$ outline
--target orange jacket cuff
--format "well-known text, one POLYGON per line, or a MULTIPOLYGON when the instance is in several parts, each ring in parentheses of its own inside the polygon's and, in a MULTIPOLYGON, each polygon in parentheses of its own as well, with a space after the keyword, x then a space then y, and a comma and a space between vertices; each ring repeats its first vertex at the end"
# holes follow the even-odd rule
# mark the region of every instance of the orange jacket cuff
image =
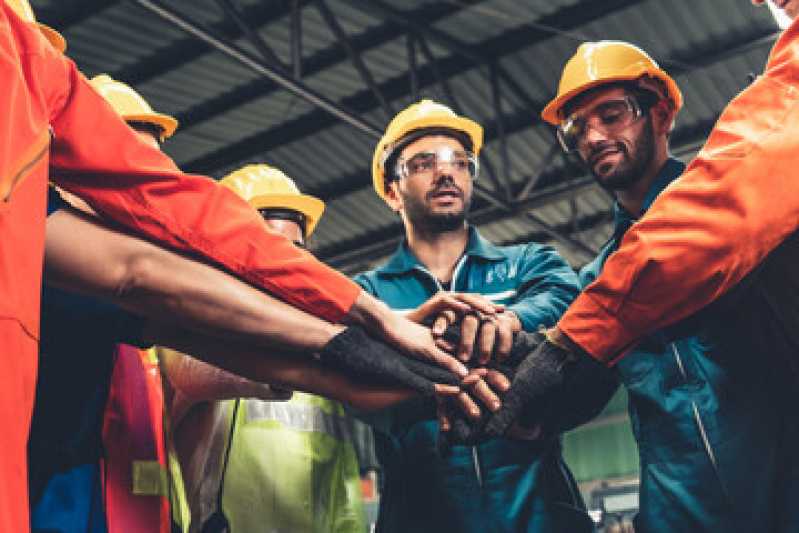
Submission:
POLYGON ((587 353, 604 364, 610 366, 616 362, 633 342, 635 337, 616 316, 600 305, 587 294, 582 293, 572 304, 557 325, 558 329, 587 353))

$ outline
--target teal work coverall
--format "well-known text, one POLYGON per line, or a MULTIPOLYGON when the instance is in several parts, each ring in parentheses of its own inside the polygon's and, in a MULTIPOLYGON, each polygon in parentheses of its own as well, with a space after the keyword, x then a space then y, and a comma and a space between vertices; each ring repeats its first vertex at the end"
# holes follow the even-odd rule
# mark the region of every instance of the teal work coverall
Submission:
MULTIPOLYGON (((378 526, 380 533, 475 532, 585 533, 594 530, 575 482, 561 455, 560 437, 555 435, 531 441, 505 438, 495 439, 475 447, 455 446, 443 456, 436 447, 439 431, 434 405, 426 401, 411 401, 367 418, 375 430, 376 449, 385 477, 378 526)), ((516 313, 526 331, 536 331, 540 326, 552 326, 579 291, 577 276, 565 261, 551 248, 535 244, 501 247, 492 245, 471 228, 467 247, 453 274, 451 289, 460 292, 478 293, 516 313)), ((415 257, 404 242, 385 265, 354 278, 363 288, 399 312, 413 310, 443 288, 441 284, 415 257)))
MULTIPOLYGON (((799 530, 799 514, 795 520, 789 516, 799 499, 786 503, 797 486, 790 471, 797 448, 796 432, 785 405, 785 386, 775 364, 771 365, 749 323, 747 311, 731 296, 675 325, 650 336, 616 366, 619 378, 628 391, 629 409, 634 435, 639 447, 641 473, 639 511, 634 524, 637 533, 787 532, 799 530)), ((619 247, 622 236, 635 221, 618 203, 615 207, 615 231, 598 256, 580 272, 584 287, 597 278, 608 256, 619 247)), ((663 167, 644 201, 644 211, 686 167, 679 161, 671 158, 663 167)))

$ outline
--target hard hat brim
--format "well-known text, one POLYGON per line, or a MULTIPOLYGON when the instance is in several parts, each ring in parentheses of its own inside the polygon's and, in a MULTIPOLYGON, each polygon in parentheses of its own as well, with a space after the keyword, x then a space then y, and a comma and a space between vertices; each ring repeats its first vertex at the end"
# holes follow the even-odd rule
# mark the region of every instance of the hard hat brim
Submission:
POLYGON ((313 232, 325 209, 325 204, 321 199, 308 195, 301 194, 283 195, 268 194, 253 197, 248 202, 254 209, 261 209, 276 208, 293 210, 303 214, 306 218, 306 237, 309 237, 313 232))
POLYGON ((682 95, 675 81, 663 71, 653 71, 642 73, 638 72, 634 75, 627 76, 622 74, 610 77, 605 77, 582 84, 556 97, 547 104, 541 112, 541 118, 546 122, 554 126, 559 125, 562 118, 560 114, 561 109, 573 98, 595 87, 615 82, 631 81, 635 81, 648 74, 661 80, 667 85, 668 91, 668 96, 674 100, 675 111, 679 111, 682 106, 682 95))
MULTIPOLYGON (((478 157, 482 148, 484 137, 484 131, 482 126, 473 120, 461 116, 443 118, 437 115, 432 117, 424 117, 410 121, 403 127, 402 134, 396 139, 391 139, 391 144, 395 144, 412 131, 427 128, 444 128, 464 132, 471 140, 473 153, 478 157)), ((382 139, 375 151, 373 158, 373 186, 378 196, 385 200, 385 170, 382 165, 383 153, 388 145, 382 139)))
POLYGON ((124 115, 123 118, 126 122, 141 122, 154 125, 160 128, 162 132, 161 137, 162 141, 172 136, 178 127, 178 122, 174 117, 159 113, 151 113, 153 114, 130 115, 124 115))
POLYGON ((67 42, 63 35, 54 29, 44 24, 37 23, 39 30, 45 37, 52 46, 62 53, 66 52, 67 46, 67 42))

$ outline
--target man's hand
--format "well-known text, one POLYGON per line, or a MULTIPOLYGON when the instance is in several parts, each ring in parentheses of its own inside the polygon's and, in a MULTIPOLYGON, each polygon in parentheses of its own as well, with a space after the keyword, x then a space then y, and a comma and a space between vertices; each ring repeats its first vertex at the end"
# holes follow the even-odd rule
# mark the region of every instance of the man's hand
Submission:
POLYGON ((479 419, 483 413, 483 408, 493 413, 500 409, 501 405, 500 395, 506 392, 510 386, 510 382, 502 373, 492 369, 482 368, 477 368, 470 371, 469 375, 460 382, 461 391, 455 402, 466 415, 473 419, 479 419))
MULTIPOLYGON (((501 400, 502 404, 499 409, 492 409, 488 417, 481 419, 471 416, 466 416, 454 409, 454 402, 450 401, 439 412, 442 430, 452 432, 445 437, 449 443, 471 444, 505 434, 517 438, 534 438, 539 435, 550 403, 562 397, 564 383, 589 385, 594 381, 602 381, 608 370, 588 356, 580 353, 578 348, 554 328, 548 334, 520 332, 514 337, 513 344, 508 356, 503 362, 493 361, 489 363, 495 372, 510 379, 510 388, 502 387, 502 391, 508 390, 501 400)), ((457 342, 459 330, 457 324, 449 329, 446 336, 457 342)), ((459 398, 458 405, 468 413, 473 412, 473 406, 459 398)))
MULTIPOLYGON (((385 409, 418 396, 416 391, 406 388, 395 388, 367 383, 361 380, 357 380, 337 374, 339 380, 345 380, 339 388, 339 394, 341 401, 362 411, 369 412, 385 409)), ((460 392, 459 386, 439 384, 435 384, 435 394, 437 399, 456 397, 460 392)))
POLYGON ((513 334, 521 330, 521 323, 515 313, 505 310, 504 306, 495 304, 483 296, 478 294, 439 292, 407 316, 413 320, 432 324, 431 329, 434 336, 438 337, 438 347, 454 354, 463 362, 474 360, 481 365, 486 364, 492 356, 502 360, 509 353, 513 339, 513 334), (458 342, 453 342, 444 337, 447 328, 460 321, 461 329, 458 342))
POLYGON ((436 342, 429 328, 420 325, 390 310, 386 304, 373 297, 364 291, 350 310, 348 318, 349 322, 359 324, 405 353, 420 360, 434 363, 446 369, 460 377, 465 377, 468 373, 468 369, 463 364, 436 345, 436 342))
POLYGON ((423 361, 432 362, 446 369, 460 377, 465 377, 468 373, 467 367, 437 345, 430 329, 414 322, 396 313, 391 313, 394 315, 392 319, 387 321, 386 338, 393 344, 399 347, 407 353, 423 361))
POLYGON ((500 371, 484 368, 476 368, 461 382, 459 393, 455 395, 437 395, 437 416, 442 434, 441 444, 445 448, 455 443, 468 444, 472 442, 472 436, 479 437, 480 431, 476 428, 481 428, 487 419, 484 412, 484 408, 489 413, 497 411, 501 406, 500 395, 504 394, 510 386, 510 382, 500 371))
POLYGON ((422 324, 431 324, 431 328, 435 336, 441 336, 448 326, 456 322, 469 312, 475 312, 490 316, 502 311, 504 307, 494 303, 482 296, 477 294, 439 291, 416 309, 407 315, 410 320, 422 324))
POLYGON ((521 323, 512 311, 504 311, 493 315, 485 315, 473 312, 464 316, 460 324, 460 331, 455 342, 450 335, 442 334, 437 343, 441 348, 455 354, 459 360, 484 365, 494 358, 501 361, 508 355, 513 341, 513 334, 521 330, 521 323))

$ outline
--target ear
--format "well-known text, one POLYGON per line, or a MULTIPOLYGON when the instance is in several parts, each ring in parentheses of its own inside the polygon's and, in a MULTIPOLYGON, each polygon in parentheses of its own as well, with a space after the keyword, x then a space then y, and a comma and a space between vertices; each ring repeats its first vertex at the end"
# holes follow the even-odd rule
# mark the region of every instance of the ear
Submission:
POLYGON ((399 180, 395 180, 390 182, 388 188, 386 192, 385 199, 391 210, 398 213, 403 207, 401 196, 398 191, 399 185, 399 180))
POLYGON ((672 130, 674 123, 676 113, 671 103, 668 99, 664 98, 651 108, 654 130, 659 134, 667 134, 672 130))

